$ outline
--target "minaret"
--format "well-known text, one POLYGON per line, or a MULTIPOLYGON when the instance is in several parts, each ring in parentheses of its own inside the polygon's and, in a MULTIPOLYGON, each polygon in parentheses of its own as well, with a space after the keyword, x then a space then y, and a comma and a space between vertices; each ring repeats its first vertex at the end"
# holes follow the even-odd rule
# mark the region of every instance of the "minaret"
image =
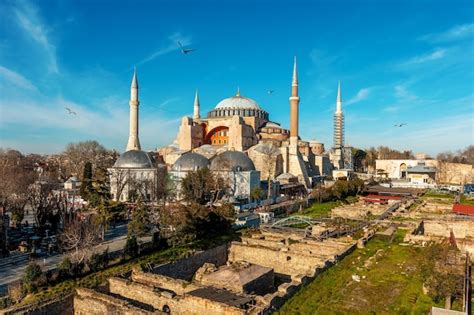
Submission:
POLYGON ((336 110, 334 116, 334 148, 342 148, 344 145, 344 116, 342 110, 342 100, 341 93, 340 80, 338 83, 338 88, 336 104, 336 110))
POLYGON ((298 145, 298 129, 299 101, 300 99, 298 95, 298 86, 297 69, 296 56, 294 59, 294 65, 292 83, 292 90, 291 95, 289 99, 290 103, 290 144, 298 145))
POLYGON ((141 146, 140 146, 138 130, 139 130, 139 116, 138 109, 139 105, 138 94, 138 87, 136 69, 135 67, 132 80, 131 87, 131 95, 129 104, 130 106, 130 123, 129 138, 127 146, 126 151, 135 150, 141 150, 141 146))
POLYGON ((194 102, 194 108, 193 119, 197 120, 200 119, 200 105, 199 101, 198 90, 196 90, 194 102))

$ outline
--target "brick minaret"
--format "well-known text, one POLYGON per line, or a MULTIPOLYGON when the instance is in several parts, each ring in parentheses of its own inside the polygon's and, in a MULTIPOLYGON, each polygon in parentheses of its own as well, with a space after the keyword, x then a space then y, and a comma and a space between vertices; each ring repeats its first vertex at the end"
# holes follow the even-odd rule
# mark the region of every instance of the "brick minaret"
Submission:
POLYGON ((296 56, 294 60, 294 65, 292 83, 292 90, 290 98, 289 97, 290 103, 290 144, 297 145, 298 143, 298 128, 299 116, 298 118, 299 112, 299 101, 300 99, 298 95, 298 86, 297 69, 296 56))

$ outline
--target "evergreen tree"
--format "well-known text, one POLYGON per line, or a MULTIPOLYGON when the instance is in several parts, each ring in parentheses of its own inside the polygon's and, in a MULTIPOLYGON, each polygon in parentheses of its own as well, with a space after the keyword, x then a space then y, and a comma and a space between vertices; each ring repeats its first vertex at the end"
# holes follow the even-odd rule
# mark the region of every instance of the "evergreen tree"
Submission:
POLYGON ((92 165, 90 162, 86 162, 84 166, 83 173, 82 184, 81 182, 80 193, 83 199, 88 199, 89 195, 91 192, 93 187, 92 186, 92 175, 93 177, 92 170, 92 165))

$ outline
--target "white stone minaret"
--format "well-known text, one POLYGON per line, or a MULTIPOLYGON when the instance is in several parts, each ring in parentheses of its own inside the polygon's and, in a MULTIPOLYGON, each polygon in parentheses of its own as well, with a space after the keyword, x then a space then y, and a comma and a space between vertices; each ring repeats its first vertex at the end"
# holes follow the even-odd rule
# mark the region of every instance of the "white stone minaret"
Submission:
POLYGON ((135 150, 141 150, 139 139, 139 113, 138 109, 139 107, 138 90, 138 86, 136 70, 135 68, 134 72, 131 85, 131 95, 129 104, 130 106, 130 124, 128 144, 127 143, 126 151, 135 150))
POLYGON ((200 119, 200 105, 199 101, 198 90, 196 90, 194 102, 194 106, 193 119, 197 120, 200 119))
POLYGON ((336 110, 334 116, 334 148, 339 149, 337 148, 342 148, 344 145, 344 116, 342 110, 342 102, 341 91, 340 80, 338 83, 338 88, 336 104, 336 110))

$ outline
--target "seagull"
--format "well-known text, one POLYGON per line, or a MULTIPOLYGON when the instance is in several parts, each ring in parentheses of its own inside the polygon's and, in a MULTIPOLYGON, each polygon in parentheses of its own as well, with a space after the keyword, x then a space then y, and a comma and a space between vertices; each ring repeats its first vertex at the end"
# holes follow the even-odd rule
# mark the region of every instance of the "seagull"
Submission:
POLYGON ((395 124, 394 127, 401 127, 405 125, 407 125, 407 123, 402 123, 400 124, 395 124))
POLYGON ((69 108, 68 107, 64 107, 68 112, 70 114, 77 115, 77 113, 69 108))
POLYGON ((270 95, 273 94, 274 90, 269 90, 266 92, 270 95))
POLYGON ((177 41, 178 46, 180 47, 181 51, 183 54, 187 54, 196 50, 197 49, 190 49, 184 48, 180 42, 181 41, 177 41))

